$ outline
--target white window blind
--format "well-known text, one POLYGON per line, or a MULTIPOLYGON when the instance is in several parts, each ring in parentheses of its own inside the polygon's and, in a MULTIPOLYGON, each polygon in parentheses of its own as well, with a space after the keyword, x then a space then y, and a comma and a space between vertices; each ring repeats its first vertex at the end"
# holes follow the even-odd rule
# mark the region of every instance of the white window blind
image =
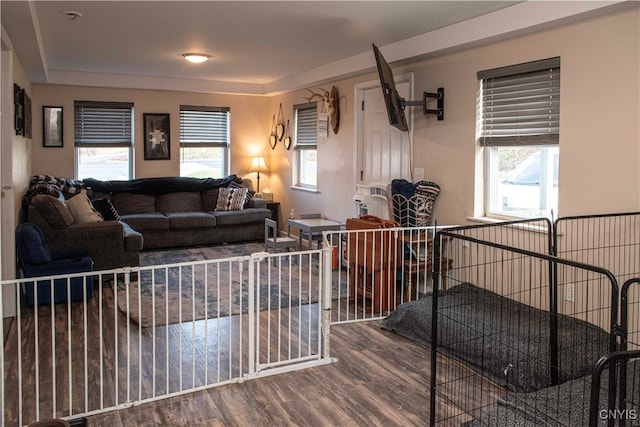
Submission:
POLYGON ((480 110, 478 126, 478 142, 483 146, 553 145, 559 143, 560 103, 560 57, 478 72, 478 78, 481 82, 480 110))
POLYGON ((230 138, 229 133, 230 109, 226 107, 214 107, 190 106, 180 105, 180 145, 183 147, 199 147, 203 146, 216 147, 228 147, 230 138))
POLYGON ((296 113, 296 149, 316 149, 317 143, 317 103, 311 103, 294 106, 296 113))
POLYGON ((82 101, 74 101, 74 142, 76 147, 90 147, 94 146, 109 147, 129 147, 133 145, 132 128, 132 119, 133 103, 82 101))

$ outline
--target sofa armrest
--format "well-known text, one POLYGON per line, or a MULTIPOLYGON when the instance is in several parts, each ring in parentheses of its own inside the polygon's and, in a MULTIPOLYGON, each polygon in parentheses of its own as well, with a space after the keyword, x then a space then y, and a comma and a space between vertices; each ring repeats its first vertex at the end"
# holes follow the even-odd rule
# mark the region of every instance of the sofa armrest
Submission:
POLYGON ((94 223, 76 224, 63 229, 51 229, 46 235, 48 244, 52 251, 65 251, 69 249, 81 250, 96 247, 103 245, 110 246, 116 244, 121 251, 124 247, 124 225, 118 221, 104 221, 94 223))
POLYGON ((25 277, 34 277, 67 274, 87 272, 92 271, 93 266, 93 262, 91 258, 87 256, 83 257, 78 257, 70 259, 63 259, 36 265, 30 265, 23 268, 23 270, 25 277))
POLYGON ((71 250, 80 251, 85 250, 94 261, 96 270, 116 268, 126 266, 139 266, 138 255, 142 247, 142 240, 141 235, 139 245, 126 245, 125 238, 128 226, 119 221, 104 221, 95 223, 75 224, 64 229, 50 229, 45 234, 47 243, 52 252, 65 252, 71 250))

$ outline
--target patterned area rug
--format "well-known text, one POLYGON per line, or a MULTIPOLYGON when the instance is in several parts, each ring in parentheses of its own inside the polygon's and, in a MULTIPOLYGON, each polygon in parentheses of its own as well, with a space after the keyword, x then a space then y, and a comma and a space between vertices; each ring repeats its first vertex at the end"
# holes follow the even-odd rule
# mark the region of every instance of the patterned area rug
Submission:
MULTIPOLYGON (((138 280, 131 282, 128 287, 120 280, 118 284, 117 303, 120 310, 143 327, 148 327, 242 314, 247 312, 249 301, 248 277, 249 273, 249 255, 264 251, 264 245, 260 243, 212 246, 145 252, 141 254, 141 270, 138 280), (168 267, 151 268, 160 265, 168 267)), ((269 253, 279 253, 283 256, 267 258, 256 266, 256 273, 259 278, 259 292, 255 293, 256 306, 261 310, 282 307, 290 307, 318 302, 320 293, 319 254, 288 255, 285 251, 275 251, 271 249, 269 253)))

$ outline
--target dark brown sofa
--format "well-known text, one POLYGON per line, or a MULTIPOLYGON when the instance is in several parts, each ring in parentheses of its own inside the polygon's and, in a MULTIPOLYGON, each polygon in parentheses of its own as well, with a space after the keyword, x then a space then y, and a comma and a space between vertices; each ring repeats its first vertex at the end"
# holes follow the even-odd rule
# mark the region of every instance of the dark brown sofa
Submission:
POLYGON ((203 179, 174 177, 141 179, 126 181, 101 181, 87 178, 81 183, 82 190, 93 202, 106 199, 115 209, 116 218, 96 222, 78 223, 60 221, 47 203, 44 208, 40 195, 28 204, 28 220, 36 224, 43 230, 47 242, 52 249, 86 249, 94 260, 96 270, 139 265, 139 252, 144 250, 260 240, 264 238, 264 219, 271 216, 264 200, 252 198, 252 190, 241 187, 251 187, 251 182, 232 175, 222 179, 203 179), (239 188, 242 194, 246 193, 241 206, 221 206, 233 210, 222 210, 218 203, 221 189, 226 189, 224 194, 236 192, 231 187, 239 188))
POLYGON ((270 212, 266 207, 266 203, 260 199, 250 198, 241 210, 220 211, 216 209, 220 188, 210 188, 204 191, 179 191, 157 194, 150 193, 118 192, 111 194, 111 201, 120 215, 121 220, 144 235, 144 249, 154 249, 260 240, 264 238, 264 219, 270 217, 270 212))

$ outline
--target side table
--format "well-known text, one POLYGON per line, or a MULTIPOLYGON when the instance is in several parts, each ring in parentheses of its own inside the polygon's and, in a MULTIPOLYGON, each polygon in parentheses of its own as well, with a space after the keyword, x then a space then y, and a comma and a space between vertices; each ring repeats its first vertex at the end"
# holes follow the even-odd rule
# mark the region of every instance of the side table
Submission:
POLYGON ((271 212, 270 219, 277 222, 278 224, 278 230, 279 228, 279 220, 280 202, 271 201, 267 201, 269 202, 266 202, 266 206, 271 212))

